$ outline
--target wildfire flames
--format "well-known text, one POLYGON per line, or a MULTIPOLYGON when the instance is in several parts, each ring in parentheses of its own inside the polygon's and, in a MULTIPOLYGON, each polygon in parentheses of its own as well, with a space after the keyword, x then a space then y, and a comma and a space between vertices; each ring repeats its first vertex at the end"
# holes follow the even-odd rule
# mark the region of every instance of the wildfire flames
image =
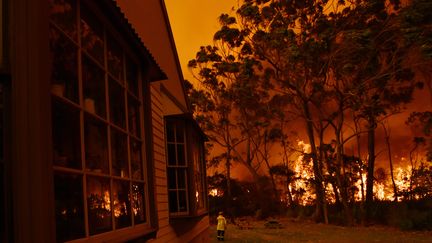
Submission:
MULTIPOLYGON (((293 200, 302 205, 311 205, 315 199, 314 190, 310 182, 314 177, 312 166, 312 160, 306 163, 305 163, 303 155, 300 155, 293 164, 294 178, 298 178, 289 186, 290 192, 298 192, 293 194, 293 200)), ((374 181, 374 190, 375 198, 379 200, 394 200, 394 195, 392 182, 390 176, 387 176, 384 181, 374 181)), ((394 180, 398 191, 407 191, 409 188, 409 183, 412 172, 412 168, 409 164, 408 166, 400 166, 395 168, 394 173, 394 180)), ((357 191, 354 197, 356 201, 362 201, 362 196, 366 194, 366 188, 365 184, 367 175, 365 171, 361 175, 362 180, 358 180, 355 184, 357 191), (362 194, 362 181, 364 185, 362 194)), ((334 190, 330 183, 325 186, 328 203, 334 203, 335 199, 334 190)), ((298 144, 303 153, 310 153, 310 145, 299 140, 298 144)), ((397 200, 401 201, 400 196, 397 200)), ((403 163, 404 158, 402 158, 403 163)), ((358 175, 360 176, 360 171, 358 175)))
MULTIPOLYGON (((289 205, 289 193, 293 202, 300 205, 312 205, 316 198, 315 189, 313 183, 314 177, 313 164, 312 159, 306 162, 305 154, 309 154, 311 150, 311 146, 303 141, 299 141, 297 145, 300 153, 296 159, 288 165, 289 169, 293 171, 293 176, 287 188, 282 185, 286 182, 280 181, 277 187, 282 190, 280 201, 285 202, 289 205)), ((384 172, 384 175, 374 181, 374 195, 375 199, 383 201, 393 201, 394 197, 393 182, 389 172, 384 172)), ((393 173, 393 179, 399 195, 402 192, 408 192, 410 189, 410 183, 413 170, 411 165, 395 166, 393 173)), ((357 173, 355 177, 360 179, 351 182, 354 188, 350 188, 352 193, 351 198, 358 202, 363 201, 366 194, 366 184, 367 174, 365 168, 362 171, 357 173)), ((326 199, 327 203, 336 203, 335 189, 328 181, 324 184, 326 199)), ((214 188, 209 191, 209 195, 215 197, 221 197, 225 194, 221 188, 214 188)), ((400 164, 402 165, 407 163, 405 158, 401 158, 400 164)), ((399 196, 397 201, 402 201, 403 197, 399 196)), ((418 199, 418 196, 414 196, 413 199, 418 199)), ((339 187, 337 193, 340 195, 339 187)), ((363 164, 367 164, 366 160, 363 164)), ((328 177, 328 172, 325 172, 328 177)))

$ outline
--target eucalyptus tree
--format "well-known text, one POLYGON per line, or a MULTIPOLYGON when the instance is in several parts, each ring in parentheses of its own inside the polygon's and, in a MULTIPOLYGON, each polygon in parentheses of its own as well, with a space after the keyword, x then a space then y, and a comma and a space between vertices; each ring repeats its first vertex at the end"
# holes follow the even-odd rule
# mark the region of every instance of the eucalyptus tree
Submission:
POLYGON ((189 95, 195 114, 196 119, 211 141, 217 144, 223 148, 222 153, 214 158, 217 158, 216 164, 222 160, 224 161, 226 176, 228 198, 231 198, 231 185, 230 185, 232 161, 233 157, 232 152, 233 148, 238 145, 240 139, 235 132, 237 128, 233 118, 234 114, 233 107, 232 83, 234 79, 231 74, 236 72, 235 65, 230 66, 226 65, 226 71, 223 77, 217 70, 213 69, 215 65, 223 63, 222 56, 218 54, 218 48, 210 46, 203 47, 197 52, 196 59, 189 61, 189 67, 199 69, 198 73, 194 74, 199 83, 200 88, 196 89, 191 85, 189 91, 189 95))
MULTIPOLYGON (((387 2, 375 0, 373 1, 365 1, 361 4, 350 5, 338 15, 339 22, 345 29, 339 33, 336 43, 343 52, 335 52, 334 61, 336 73, 336 79, 346 81, 345 93, 348 94, 346 101, 356 115, 356 119, 363 119, 367 122, 368 144, 368 154, 366 190, 366 209, 370 209, 373 198, 373 188, 375 157, 375 131, 379 122, 400 111, 404 104, 411 102, 414 89, 423 85, 415 79, 415 70, 420 67, 424 59, 420 58, 413 59, 418 42, 406 38, 408 29, 413 27, 406 24, 406 15, 411 11, 412 5, 405 6, 401 8, 398 1, 387 2)), ((415 4, 420 1, 413 1, 411 4, 415 4)))
MULTIPOLYGON (((283 97, 287 99, 284 111, 288 109, 302 119, 311 150, 309 155, 313 164, 313 180, 316 197, 316 210, 315 215, 318 220, 327 222, 326 203, 326 193, 324 187, 325 153, 319 148, 325 146, 324 135, 330 127, 334 129, 335 158, 332 162, 335 169, 336 184, 340 191, 347 222, 351 223, 347 178, 344 162, 344 145, 350 139, 358 136, 357 132, 347 138, 343 137, 347 114, 354 114, 356 129, 360 119, 367 123, 368 143, 368 175, 366 185, 366 202, 370 205, 373 200, 373 177, 375 157, 375 130, 379 120, 401 109, 401 105, 411 100, 413 91, 417 84, 412 70, 416 64, 410 63, 413 47, 420 45, 420 49, 428 53, 430 33, 419 29, 411 29, 416 22, 412 17, 421 12, 422 24, 430 29, 426 19, 427 13, 411 5, 401 7, 399 1, 364 0, 336 1, 320 0, 316 1, 304 0, 244 0, 236 10, 235 17, 223 13, 220 18, 221 28, 215 35, 215 46, 202 48, 189 67, 199 70, 199 78, 204 84, 211 83, 210 89, 229 89, 228 93, 221 97, 229 97, 229 111, 236 109, 230 118, 236 118, 237 122, 220 131, 237 129, 242 138, 236 141, 239 145, 244 140, 246 144, 246 159, 234 145, 227 146, 252 172, 256 170, 250 166, 262 145, 258 130, 267 128, 278 117, 265 109, 274 97, 283 97), (421 36, 422 44, 414 39, 412 35, 421 36), (252 152, 251 142, 255 148, 252 152)), ((426 0, 413 0, 411 4, 421 4, 429 6, 426 0)), ((204 94, 209 97, 214 91, 204 94)))
MULTIPOLYGON (((230 178, 230 170, 232 162, 238 162, 245 166, 252 176, 256 183, 259 178, 258 170, 260 166, 256 159, 258 154, 257 148, 261 147, 262 139, 260 129, 268 126, 268 110, 262 107, 268 97, 266 89, 260 88, 259 76, 255 73, 261 69, 261 64, 255 60, 248 57, 248 53, 239 49, 237 45, 233 40, 229 41, 215 41, 214 45, 200 48, 195 58, 189 62, 189 66, 196 79, 196 88, 192 88, 189 96, 193 102, 196 115, 198 121, 209 136, 210 140, 223 148, 223 153, 215 158, 224 158, 227 177, 230 178)), ((233 38, 240 34, 234 30, 226 27, 235 20, 225 15, 220 16, 221 31, 215 33, 215 40, 217 40, 221 32, 233 38)))

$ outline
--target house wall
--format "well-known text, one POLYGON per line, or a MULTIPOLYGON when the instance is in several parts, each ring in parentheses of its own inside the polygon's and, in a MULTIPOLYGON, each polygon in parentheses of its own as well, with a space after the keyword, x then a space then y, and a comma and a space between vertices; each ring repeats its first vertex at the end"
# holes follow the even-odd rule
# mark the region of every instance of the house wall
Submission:
POLYGON ((10 56, 11 97, 12 111, 10 115, 11 129, 11 141, 10 145, 11 161, 10 185, 12 193, 10 200, 12 207, 8 209, 12 215, 13 229, 9 232, 15 242, 55 242, 54 221, 54 203, 52 187, 51 140, 51 122, 49 109, 50 105, 49 93, 50 63, 40 60, 47 60, 48 46, 48 22, 47 3, 29 0, 14 0, 9 2, 9 31, 10 45, 8 49, 10 56))
POLYGON ((167 96, 167 95, 162 93, 162 100, 164 108, 164 114, 166 115, 170 115, 181 114, 184 112, 168 97, 167 96))
MULTIPOLYGON (((149 242, 159 242, 163 243, 170 242, 206 242, 202 239, 208 238, 207 230, 209 225, 209 219, 208 215, 195 218, 180 219, 175 221, 170 221, 169 214, 166 167, 164 123, 164 111, 167 109, 164 106, 164 97, 160 89, 160 84, 156 83, 151 85, 151 102, 152 114, 154 163, 154 169, 156 193, 155 198, 157 206, 158 224, 159 227, 156 238, 149 242)), ((173 105, 172 103, 168 105, 173 105)))
MULTIPOLYGON (((51 63, 40 60, 51 60, 46 56, 49 52, 48 29, 48 1, 41 3, 31 0, 10 0, 10 35, 11 43, 8 48, 11 53, 11 101, 13 112, 10 117, 12 126, 10 133, 13 134, 11 144, 11 185, 13 193, 11 197, 13 223, 11 233, 15 242, 55 242, 55 230, 54 201, 52 166, 51 115, 50 86, 51 63)), ((205 231, 208 227, 208 216, 185 220, 183 226, 187 226, 187 230, 177 225, 173 225, 169 218, 164 133, 164 105, 159 83, 153 83, 151 87, 151 105, 152 133, 154 168, 155 201, 157 212, 157 222, 158 230, 156 238, 152 242, 188 242, 206 236, 205 231)), ((185 107, 186 101, 183 93, 176 63, 176 58, 169 40, 169 35, 165 25, 154 25, 157 31, 146 29, 149 34, 155 33, 155 40, 161 40, 156 49, 155 53, 168 55, 167 59, 154 55, 157 61, 161 60, 163 68, 170 77, 167 81, 171 90, 178 90, 174 94, 185 107), (156 37, 163 32, 162 36, 156 37)), ((148 2, 156 6, 161 9, 159 0, 140 1, 124 0, 133 3, 129 7, 134 9, 134 4, 142 6, 148 2)), ((159 13, 159 22, 163 23, 163 14, 159 13)), ((141 17, 147 14, 139 13, 141 17)))

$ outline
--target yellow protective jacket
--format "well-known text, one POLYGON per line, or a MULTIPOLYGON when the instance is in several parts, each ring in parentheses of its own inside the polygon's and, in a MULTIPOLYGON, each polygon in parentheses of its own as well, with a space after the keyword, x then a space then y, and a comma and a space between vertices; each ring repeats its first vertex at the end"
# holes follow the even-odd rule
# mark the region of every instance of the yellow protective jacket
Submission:
POLYGON ((217 230, 225 230, 226 226, 226 219, 221 215, 220 214, 217 218, 217 230))

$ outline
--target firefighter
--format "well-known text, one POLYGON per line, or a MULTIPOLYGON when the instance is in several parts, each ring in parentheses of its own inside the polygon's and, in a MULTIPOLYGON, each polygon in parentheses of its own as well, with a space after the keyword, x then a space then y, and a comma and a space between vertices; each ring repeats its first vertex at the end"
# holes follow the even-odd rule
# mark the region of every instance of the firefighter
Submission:
POLYGON ((224 241, 224 239, 225 229, 227 228, 226 224, 226 220, 222 212, 219 212, 219 216, 217 218, 217 237, 218 241, 224 241))

